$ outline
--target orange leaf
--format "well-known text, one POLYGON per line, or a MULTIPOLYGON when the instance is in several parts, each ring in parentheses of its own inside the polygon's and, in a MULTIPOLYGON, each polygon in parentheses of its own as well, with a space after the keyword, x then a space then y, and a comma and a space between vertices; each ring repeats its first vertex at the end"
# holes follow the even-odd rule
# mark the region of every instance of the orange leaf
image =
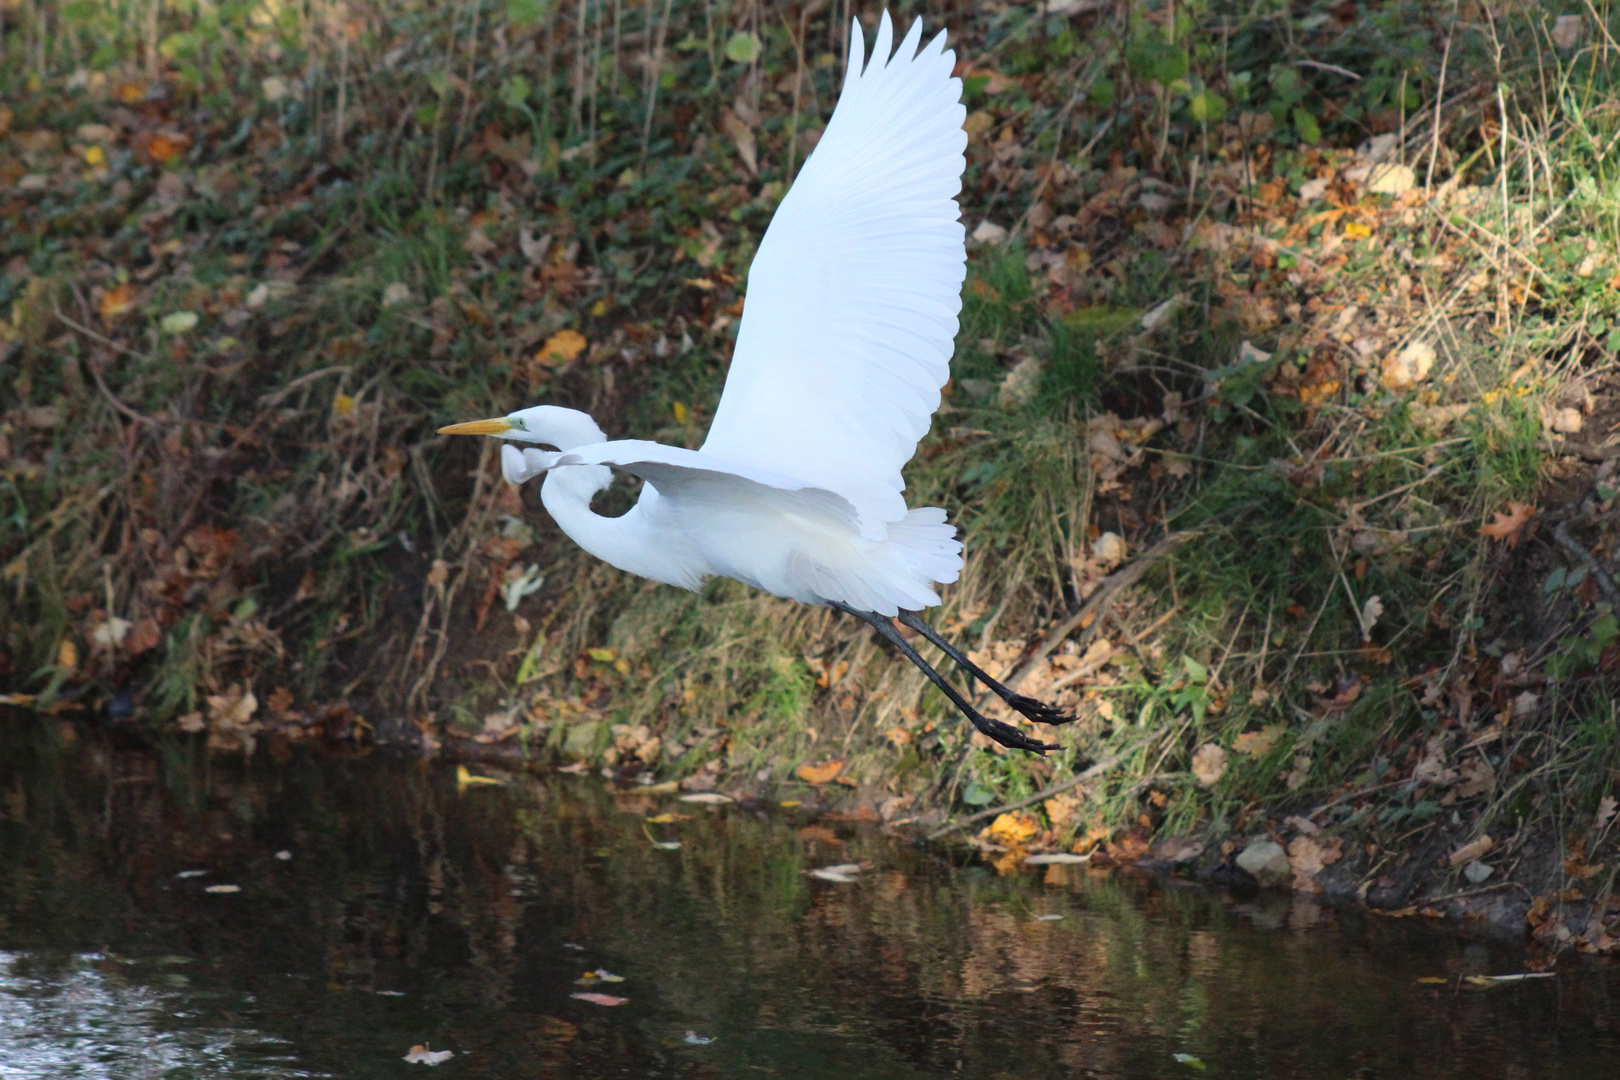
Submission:
POLYGON ((182 156, 191 145, 191 137, 181 134, 160 134, 153 137, 146 150, 153 161, 163 165, 169 164, 182 156))
POLYGON ((135 290, 132 284, 126 282, 107 290, 100 302, 100 315, 103 321, 109 322, 130 311, 134 304, 135 290))
POLYGON ((571 362, 587 347, 587 339, 577 331, 567 328, 548 339, 536 354, 534 359, 543 364, 554 364, 571 362))
POLYGON ((795 773, 798 777, 814 785, 821 785, 832 781, 842 769, 844 762, 840 759, 827 762, 818 766, 807 764, 799 766, 795 773))
POLYGON ((1490 539, 1506 540, 1511 548, 1516 546, 1528 522, 1537 512, 1535 507, 1531 504, 1509 501, 1506 512, 1499 511, 1493 512, 1493 521, 1480 527, 1480 533, 1490 539))

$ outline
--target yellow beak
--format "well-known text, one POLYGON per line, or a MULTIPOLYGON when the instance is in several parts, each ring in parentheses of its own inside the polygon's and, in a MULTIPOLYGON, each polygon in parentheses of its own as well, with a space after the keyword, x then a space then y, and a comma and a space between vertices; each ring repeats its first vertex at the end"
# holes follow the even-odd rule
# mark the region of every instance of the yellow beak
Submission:
POLYGON ((437 430, 439 434, 480 435, 499 436, 518 427, 516 423, 505 417, 448 425, 437 430))

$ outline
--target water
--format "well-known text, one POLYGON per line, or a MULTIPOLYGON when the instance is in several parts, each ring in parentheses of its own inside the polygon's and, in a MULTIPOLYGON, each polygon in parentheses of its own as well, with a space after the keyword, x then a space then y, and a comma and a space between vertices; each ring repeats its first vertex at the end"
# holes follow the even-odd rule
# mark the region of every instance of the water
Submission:
POLYGON ((1232 1077, 1614 1077, 1617 974, 1607 965, 1572 961, 1553 979, 1479 991, 1457 977, 1522 970, 1520 951, 1401 921, 1368 918, 1288 897, 1241 897, 1065 866, 1008 878, 907 847, 869 827, 605 792, 600 781, 557 776, 498 785, 458 785, 454 768, 375 758, 338 761, 295 755, 248 764, 210 761, 181 746, 144 749, 0 716, 0 1078, 471 1077, 481 1078, 768 1077, 790 1080, 1232 1077), (869 861, 853 885, 812 880, 807 868, 869 861), (417 1044, 455 1054, 436 1068, 401 1060, 417 1044), (579 991, 629 998, 614 1008, 571 997, 579 991), (689 820, 650 824, 645 818, 672 809, 689 820), (598 968, 625 981, 577 983, 598 968), (655 849, 650 839, 681 841, 680 850, 655 849))

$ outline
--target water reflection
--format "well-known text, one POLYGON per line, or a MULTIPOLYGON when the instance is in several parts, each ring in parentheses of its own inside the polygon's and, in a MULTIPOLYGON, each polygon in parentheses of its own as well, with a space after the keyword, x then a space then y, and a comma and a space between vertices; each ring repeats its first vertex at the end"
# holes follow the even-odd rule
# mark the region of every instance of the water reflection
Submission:
POLYGON ((1365 920, 1289 897, 1238 898, 1056 866, 1020 879, 949 865, 873 831, 749 810, 682 805, 567 777, 459 787, 452 769, 385 760, 212 763, 179 744, 151 751, 0 717, 0 1077, 388 1077, 426 1068, 399 1060, 416 1044, 456 1053, 442 1068, 470 1077, 774 1077, 810 1080, 943 1076, 1042 1078, 1196 1075, 1172 1055, 1196 1055, 1214 1076, 1612 1077, 1608 970, 1577 966, 1553 980, 1486 991, 1417 984, 1418 978, 1516 970, 1517 954, 1397 922, 1365 920), (832 863, 868 863, 852 885, 813 880, 804 870, 832 863), (624 1006, 595 1005, 575 992, 628 997, 624 1006), (624 982, 579 981, 600 968, 624 982))

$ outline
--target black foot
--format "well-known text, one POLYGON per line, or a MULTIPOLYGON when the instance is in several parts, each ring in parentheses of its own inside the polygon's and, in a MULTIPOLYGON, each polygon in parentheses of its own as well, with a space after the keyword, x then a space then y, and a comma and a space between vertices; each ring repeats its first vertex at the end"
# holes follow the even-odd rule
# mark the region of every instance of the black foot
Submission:
POLYGON ((1005 699, 1007 705, 1025 717, 1035 722, 1048 725, 1061 725, 1073 722, 1078 718, 1072 711, 1042 702, 1036 699, 1021 695, 1015 694, 1005 699))
POLYGON ((1058 744, 1046 744, 1025 734, 1009 724, 985 717, 975 711, 967 712, 968 718, 980 732, 1001 745, 1013 749, 1025 750, 1043 757, 1048 750, 1057 750, 1061 748, 1058 744))

